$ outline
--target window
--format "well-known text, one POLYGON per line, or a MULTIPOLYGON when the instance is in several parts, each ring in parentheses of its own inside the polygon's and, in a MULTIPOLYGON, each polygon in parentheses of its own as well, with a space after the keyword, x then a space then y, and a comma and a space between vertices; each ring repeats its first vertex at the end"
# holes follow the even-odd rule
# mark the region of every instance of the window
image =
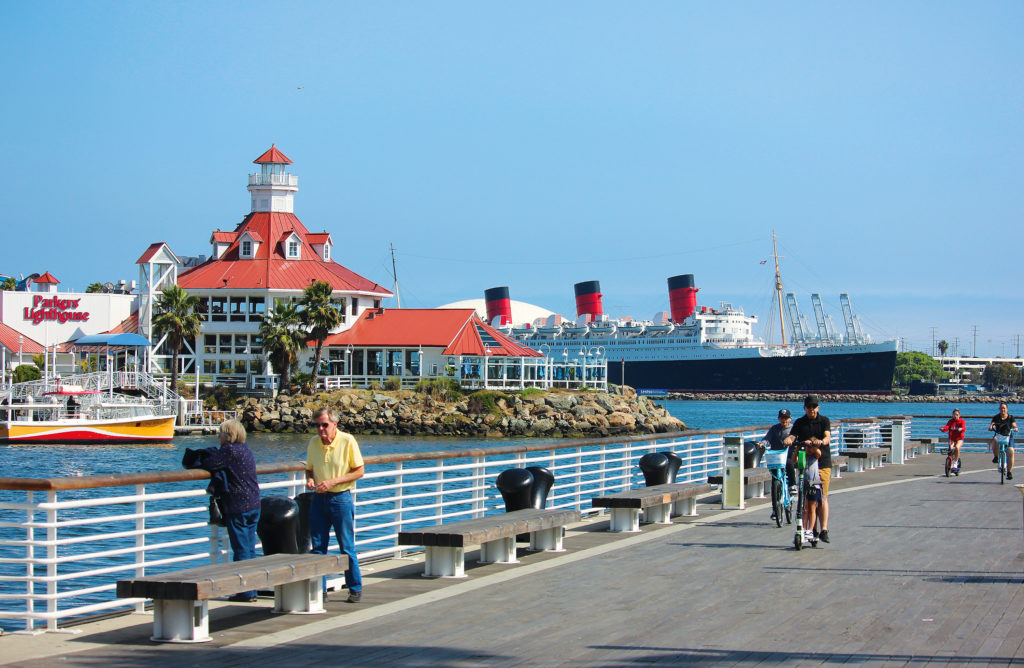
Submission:
POLYGON ((390 350, 392 351, 387 351, 387 367, 386 376, 402 376, 402 351, 390 350))
POLYGON ((231 360, 221 360, 218 362, 219 366, 219 373, 229 374, 233 372, 233 365, 231 360))
POLYGON ((299 256, 299 242, 294 239, 290 239, 287 243, 287 257, 291 259, 297 259, 299 256))
POLYGON ((211 319, 215 322, 225 322, 227 319, 227 298, 222 296, 216 296, 211 298, 211 319))
POLYGON ((405 363, 406 375, 418 376, 420 372, 420 351, 410 351, 406 353, 405 363))
POLYGON ((358 298, 353 297, 351 301, 351 315, 357 315, 358 307, 358 298))
POLYGON ((231 322, 244 322, 246 318, 246 301, 245 297, 230 297, 230 318, 231 322))
POLYGON ((262 338, 258 335, 251 335, 251 351, 250 351, 252 355, 262 355, 263 351, 262 346, 262 338))
POLYGON ((249 322, 262 322, 264 318, 266 306, 264 297, 249 297, 249 322))
POLYGON ((353 351, 351 358, 352 370, 349 372, 354 375, 364 375, 364 350, 360 349, 357 349, 353 351))
POLYGON ((209 298, 205 297, 200 297, 196 307, 195 312, 201 321, 207 321, 209 316, 209 298))
POLYGON ((245 335, 235 335, 235 343, 234 350, 235 354, 240 355, 244 355, 248 353, 248 337, 245 335))
POLYGON ((234 364, 234 373, 239 374, 246 374, 248 366, 246 360, 236 360, 234 364))
POLYGON ((367 356, 366 365, 367 363, 366 375, 372 375, 379 376, 382 374, 383 350, 366 350, 367 356))
POLYGON ((248 258, 252 256, 252 242, 249 240, 243 240, 240 246, 241 250, 240 253, 242 257, 248 258))
POLYGON ((217 362, 214 360, 204 360, 203 365, 203 372, 209 374, 213 374, 217 372, 217 362))
POLYGON ((381 304, 381 300, 378 299, 373 301, 373 308, 378 309, 380 308, 381 304))
POLYGON ((220 334, 219 337, 219 345, 218 352, 221 354, 232 354, 232 336, 229 334, 220 334))
POLYGON ((329 244, 325 244, 323 247, 323 258, 326 262, 330 260, 330 248, 329 244))
POLYGON ((206 354, 216 354, 216 347, 217 339, 216 335, 210 334, 206 334, 204 337, 204 345, 203 352, 206 354))

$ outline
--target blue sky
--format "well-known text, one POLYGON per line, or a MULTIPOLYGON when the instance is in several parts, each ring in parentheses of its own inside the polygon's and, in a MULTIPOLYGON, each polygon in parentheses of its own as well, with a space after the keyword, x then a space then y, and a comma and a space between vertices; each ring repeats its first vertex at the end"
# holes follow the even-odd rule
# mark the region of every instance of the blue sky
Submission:
POLYGON ((134 262, 149 243, 166 240, 179 255, 207 254, 210 231, 233 228, 249 210, 246 175, 272 141, 292 159, 300 185, 295 211, 309 229, 333 233, 335 260, 378 282, 391 285, 389 244, 395 245, 403 306, 433 307, 507 284, 513 297, 572 315, 574 282, 599 279, 608 313, 645 318, 668 308, 666 277, 693 272, 702 305, 728 301, 765 319, 772 298, 771 231, 778 235, 784 282, 812 321, 809 293, 818 291, 839 323, 838 292, 848 291, 867 329, 876 337, 901 337, 907 348, 931 350, 932 336, 958 342, 960 353, 980 355, 1015 355, 1024 327, 1019 273, 1024 205, 1024 2, 825 2, 805 3, 585 2, 159 3, 39 2, 0 6, 0 55, 7 66, 0 104, 0 149, 7 168, 0 274, 52 271, 68 288, 83 289, 89 282, 138 278, 134 262))

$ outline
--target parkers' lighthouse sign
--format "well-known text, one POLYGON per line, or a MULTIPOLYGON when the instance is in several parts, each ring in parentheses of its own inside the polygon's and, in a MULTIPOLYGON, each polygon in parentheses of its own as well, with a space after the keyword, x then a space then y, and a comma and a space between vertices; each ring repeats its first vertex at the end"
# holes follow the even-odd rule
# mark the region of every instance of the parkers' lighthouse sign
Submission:
POLYGON ((78 310, 81 299, 64 299, 56 297, 47 298, 42 295, 35 295, 32 302, 32 306, 23 308, 24 320, 31 321, 34 326, 46 321, 56 321, 62 323, 73 321, 89 321, 89 312, 78 310))

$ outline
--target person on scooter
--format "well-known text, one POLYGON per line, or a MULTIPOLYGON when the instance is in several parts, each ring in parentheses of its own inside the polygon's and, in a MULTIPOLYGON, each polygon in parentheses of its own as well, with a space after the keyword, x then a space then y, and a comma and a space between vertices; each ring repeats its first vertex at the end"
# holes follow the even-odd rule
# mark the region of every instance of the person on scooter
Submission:
POLYGON ((830 440, 831 424, 829 418, 819 414, 819 401, 817 395, 806 395, 804 402, 805 415, 794 421, 791 431, 785 442, 789 445, 803 445, 809 457, 817 461, 819 475, 821 482, 821 497, 820 510, 817 514, 822 528, 818 537, 822 542, 829 543, 828 522, 829 513, 828 492, 831 474, 831 463, 830 440))

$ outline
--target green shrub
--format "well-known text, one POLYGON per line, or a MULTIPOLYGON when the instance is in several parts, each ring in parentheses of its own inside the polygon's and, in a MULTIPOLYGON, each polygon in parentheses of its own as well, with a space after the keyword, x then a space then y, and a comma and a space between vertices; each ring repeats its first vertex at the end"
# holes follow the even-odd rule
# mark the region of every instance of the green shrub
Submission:
POLYGON ((383 384, 383 389, 390 391, 400 390, 402 386, 402 382, 400 377, 395 376, 391 376, 386 379, 383 384))
POLYGON ((546 394, 546 391, 539 388, 532 387, 528 387, 514 393, 522 397, 526 397, 541 394, 546 394))
POLYGON ((368 386, 371 391, 378 391, 382 389, 381 383, 377 381, 371 381, 368 386))
POLYGON ((457 381, 452 378, 434 378, 432 379, 424 379, 418 382, 414 388, 416 392, 428 395, 434 399, 447 402, 457 398, 462 394, 461 389, 457 381))
POLYGON ((480 390, 470 395, 468 404, 469 412, 479 414, 486 414, 503 415, 502 411, 497 405, 498 399, 508 399, 507 395, 499 391, 489 390, 480 390))
POLYGON ((23 364, 15 367, 13 374, 13 380, 18 383, 42 379, 42 375, 39 368, 37 366, 28 364, 23 364))
POLYGON ((204 408, 210 410, 235 410, 237 401, 237 393, 234 387, 221 385, 213 388, 203 401, 204 408))

